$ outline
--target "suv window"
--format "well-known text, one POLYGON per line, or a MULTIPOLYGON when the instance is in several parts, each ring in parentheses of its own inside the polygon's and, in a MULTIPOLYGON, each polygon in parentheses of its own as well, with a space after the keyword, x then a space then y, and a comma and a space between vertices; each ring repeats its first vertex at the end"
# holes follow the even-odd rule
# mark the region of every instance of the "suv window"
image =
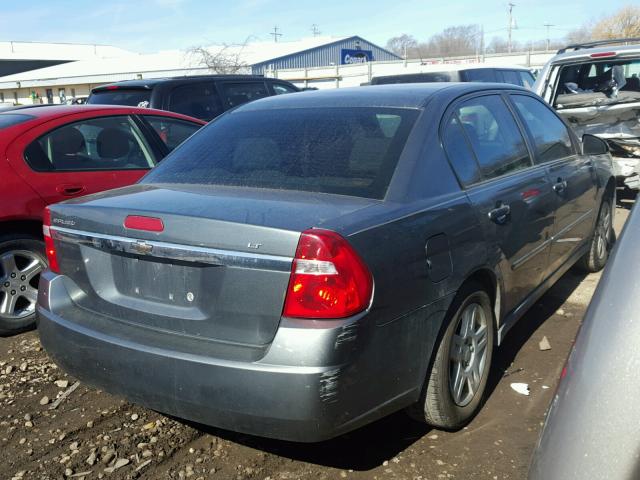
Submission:
POLYGON ((225 83, 221 84, 223 93, 231 107, 235 107, 242 104, 261 98, 269 96, 269 95, 263 82, 243 82, 241 83, 225 83))
POLYGON ((533 138, 537 153, 537 161, 541 163, 551 161, 569 156, 574 153, 569 131, 563 122, 545 105, 540 101, 531 97, 522 95, 512 95, 511 97, 517 109, 523 120, 529 129, 533 138))
POLYGON ((131 106, 148 107, 150 106, 151 90, 133 89, 129 90, 119 89, 114 89, 112 90, 103 90, 92 93, 86 103, 90 104, 117 105, 131 106))
POLYGON ((170 151, 171 151, 198 130, 202 126, 191 122, 162 116, 153 116, 145 115, 144 118, 152 127, 170 151))
POLYGON ((443 142, 446 154, 461 184, 466 186, 479 181, 481 177, 478 165, 462 127, 456 115, 452 116, 444 130, 443 137, 443 142))
POLYGON ((531 162, 522 134, 511 113, 501 97, 496 95, 490 95, 470 99, 461 103, 457 108, 457 115, 468 137, 480 166, 484 178, 489 179, 529 167, 531 162))
POLYGON ((535 79, 532 73, 525 71, 519 70, 521 71, 517 71, 518 75, 520 76, 521 82, 520 84, 526 88, 531 89, 535 83, 535 79))
POLYGON ((169 110, 189 116, 208 121, 220 115, 223 111, 222 103, 213 83, 214 82, 199 82, 176 86, 171 92, 169 98, 169 110))
POLYGON ((25 150, 25 160, 33 170, 42 172, 55 171, 118 170, 137 169, 148 169, 154 166, 154 158, 148 145, 133 119, 127 116, 115 116, 84 120, 58 128, 32 142, 25 150))
POLYGON ((483 68, 477 69, 471 69, 463 71, 464 77, 464 81, 469 82, 497 82, 496 74, 495 70, 491 69, 483 68))
POLYGON ((521 78, 516 71, 512 70, 500 70, 499 73, 502 77, 501 81, 505 83, 510 84, 522 86, 521 78))
POLYGON ((297 91, 288 85, 279 83, 272 83, 272 87, 276 95, 286 94, 289 93, 293 93, 297 91))
POLYGON ((321 107, 312 109, 238 110, 225 115, 205 127, 191 139, 180 146, 144 178, 144 183, 169 183, 205 185, 219 185, 332 193, 371 198, 383 198, 411 130, 419 113, 419 110, 376 107, 349 108, 335 107, 321 107))

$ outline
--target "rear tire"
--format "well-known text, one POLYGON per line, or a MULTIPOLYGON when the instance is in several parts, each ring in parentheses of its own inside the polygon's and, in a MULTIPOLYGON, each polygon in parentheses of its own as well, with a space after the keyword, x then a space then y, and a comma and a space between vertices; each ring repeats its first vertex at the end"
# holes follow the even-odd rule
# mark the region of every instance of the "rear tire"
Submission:
POLYGON ((602 202, 592 238, 589 244, 589 250, 581 259, 579 264, 581 269, 587 272, 592 273, 597 272, 603 269, 608 259, 609 253, 614 240, 614 234, 612 226, 612 219, 613 219, 611 198, 605 198, 602 202))
POLYGON ((457 294, 445 320, 446 329, 438 346, 431 370, 428 374, 420 400, 407 411, 413 418, 443 430, 457 430, 469 423, 483 404, 488 376, 490 371, 495 335, 494 320, 490 298, 482 286, 474 282, 468 282, 457 294))
POLYGON ((37 298, 37 290, 40 273, 47 268, 44 243, 35 237, 25 234, 17 234, 0 237, 0 335, 13 334, 31 328, 35 325, 35 309, 37 298))

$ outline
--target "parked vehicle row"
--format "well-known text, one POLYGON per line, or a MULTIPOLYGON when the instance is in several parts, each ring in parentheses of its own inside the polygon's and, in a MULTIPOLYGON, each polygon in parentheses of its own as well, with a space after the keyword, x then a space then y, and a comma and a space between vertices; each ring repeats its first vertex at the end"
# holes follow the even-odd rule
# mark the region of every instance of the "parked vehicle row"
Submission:
POLYGON ((404 407, 416 418, 440 428, 457 429, 469 422, 482 404, 494 346, 501 344, 512 325, 576 261, 592 272, 602 268, 608 257, 616 185, 606 142, 588 134, 579 139, 547 104, 526 89, 502 84, 436 83, 333 90, 266 98, 240 106, 211 122, 174 150, 138 184, 53 205, 46 210, 44 230, 50 269, 41 275, 37 314, 42 344, 58 364, 79 379, 162 412, 227 429, 294 441, 319 441, 344 433, 404 407))
POLYGON ((0 114, 0 176, 3 180, 3 200, 0 212, 0 333, 13 332, 34 324, 39 275, 47 267, 42 232, 42 217, 45 206, 71 198, 133 184, 178 145, 202 126, 204 121, 169 112, 142 108, 97 106, 88 107, 78 106, 34 106, 7 110, 0 114))

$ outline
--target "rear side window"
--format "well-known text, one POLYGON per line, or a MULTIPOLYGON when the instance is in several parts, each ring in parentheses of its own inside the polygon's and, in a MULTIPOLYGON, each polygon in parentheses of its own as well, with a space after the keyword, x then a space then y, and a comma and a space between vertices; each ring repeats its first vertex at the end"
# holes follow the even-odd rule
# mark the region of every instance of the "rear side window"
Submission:
POLYGON ((383 108, 338 108, 241 110, 230 113, 211 123, 178 148, 144 179, 144 183, 202 184, 322 192, 370 198, 383 198, 409 134, 418 115, 418 110, 383 108))
POLYGON ((278 95, 297 92, 297 90, 288 85, 279 83, 274 83, 273 82, 272 87, 276 95, 278 95))
POLYGON ((499 73, 502 77, 501 81, 504 83, 522 86, 521 79, 517 72, 512 70, 501 70, 499 73))
POLYGON ((457 108, 457 114, 477 158, 484 178, 489 179, 513 172, 531 166, 531 161, 521 132, 508 108, 501 97, 496 95, 490 95, 470 99, 460 104, 457 108))
POLYGON ((114 89, 112 90, 101 90, 91 94, 87 102, 89 104, 118 105, 129 106, 148 107, 150 106, 151 90, 136 90, 132 89, 128 90, 124 89, 114 89))
POLYGON ((569 156, 574 154, 573 147, 568 129, 562 121, 541 102, 528 96, 518 95, 511 96, 517 110, 530 131, 533 138, 537 153, 537 162, 542 163, 551 161, 569 156))
POLYGON ((532 89, 533 86, 535 82, 535 78, 534 78, 533 74, 527 71, 519 71, 517 72, 520 77, 521 83, 521 85, 525 87, 525 88, 532 89))
POLYGON ((212 81, 181 85, 174 88, 171 92, 169 99, 169 110, 181 114, 208 121, 220 115, 224 110, 218 94, 212 81))
POLYGON ((221 88, 230 106, 234 107, 261 98, 267 97, 269 95, 263 82, 243 82, 241 83, 223 83, 221 88))
POLYGON ((464 77, 464 81, 469 82, 497 82, 496 72, 492 69, 472 69, 462 72, 464 77))
POLYGON ((152 127, 166 146, 171 151, 198 130, 202 126, 198 124, 163 116, 153 116, 145 115, 144 118, 152 127))
POLYGON ((374 77, 371 82, 372 85, 394 84, 409 83, 421 83, 444 82, 451 82, 458 81, 458 76, 456 72, 449 72, 443 71, 441 72, 434 72, 414 74, 389 76, 378 77, 374 77))
POLYGON ((134 121, 129 116, 115 116, 85 120, 57 128, 29 144, 25 150, 25 160, 33 170, 42 172, 59 171, 122 170, 152 168, 155 162, 149 147, 134 121))
POLYGON ((30 115, 19 114, 5 113, 0 115, 0 130, 6 128, 22 123, 34 118, 36 118, 30 115))
POLYGON ((479 167, 473 153, 470 148, 469 143, 466 137, 462 126, 456 116, 453 115, 444 130, 443 137, 443 142, 446 154, 461 184, 465 186, 478 182, 481 178, 479 167))

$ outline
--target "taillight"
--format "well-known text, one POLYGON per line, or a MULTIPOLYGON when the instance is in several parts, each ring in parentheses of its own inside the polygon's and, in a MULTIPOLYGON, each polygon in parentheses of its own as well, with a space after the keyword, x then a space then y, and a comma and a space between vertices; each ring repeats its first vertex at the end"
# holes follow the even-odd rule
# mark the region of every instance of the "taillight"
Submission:
POLYGON ((332 231, 317 229, 310 229, 301 234, 294 259, 283 311, 283 316, 292 318, 329 319, 349 317, 366 309, 370 304, 373 291, 373 278, 366 265, 349 243, 340 235, 332 231))
POLYGON ((60 273, 56 249, 52 238, 50 229, 51 225, 51 216, 50 211, 47 206, 44 211, 43 220, 43 233, 45 242, 45 246, 46 254, 49 265, 50 270, 56 273, 60 273))

